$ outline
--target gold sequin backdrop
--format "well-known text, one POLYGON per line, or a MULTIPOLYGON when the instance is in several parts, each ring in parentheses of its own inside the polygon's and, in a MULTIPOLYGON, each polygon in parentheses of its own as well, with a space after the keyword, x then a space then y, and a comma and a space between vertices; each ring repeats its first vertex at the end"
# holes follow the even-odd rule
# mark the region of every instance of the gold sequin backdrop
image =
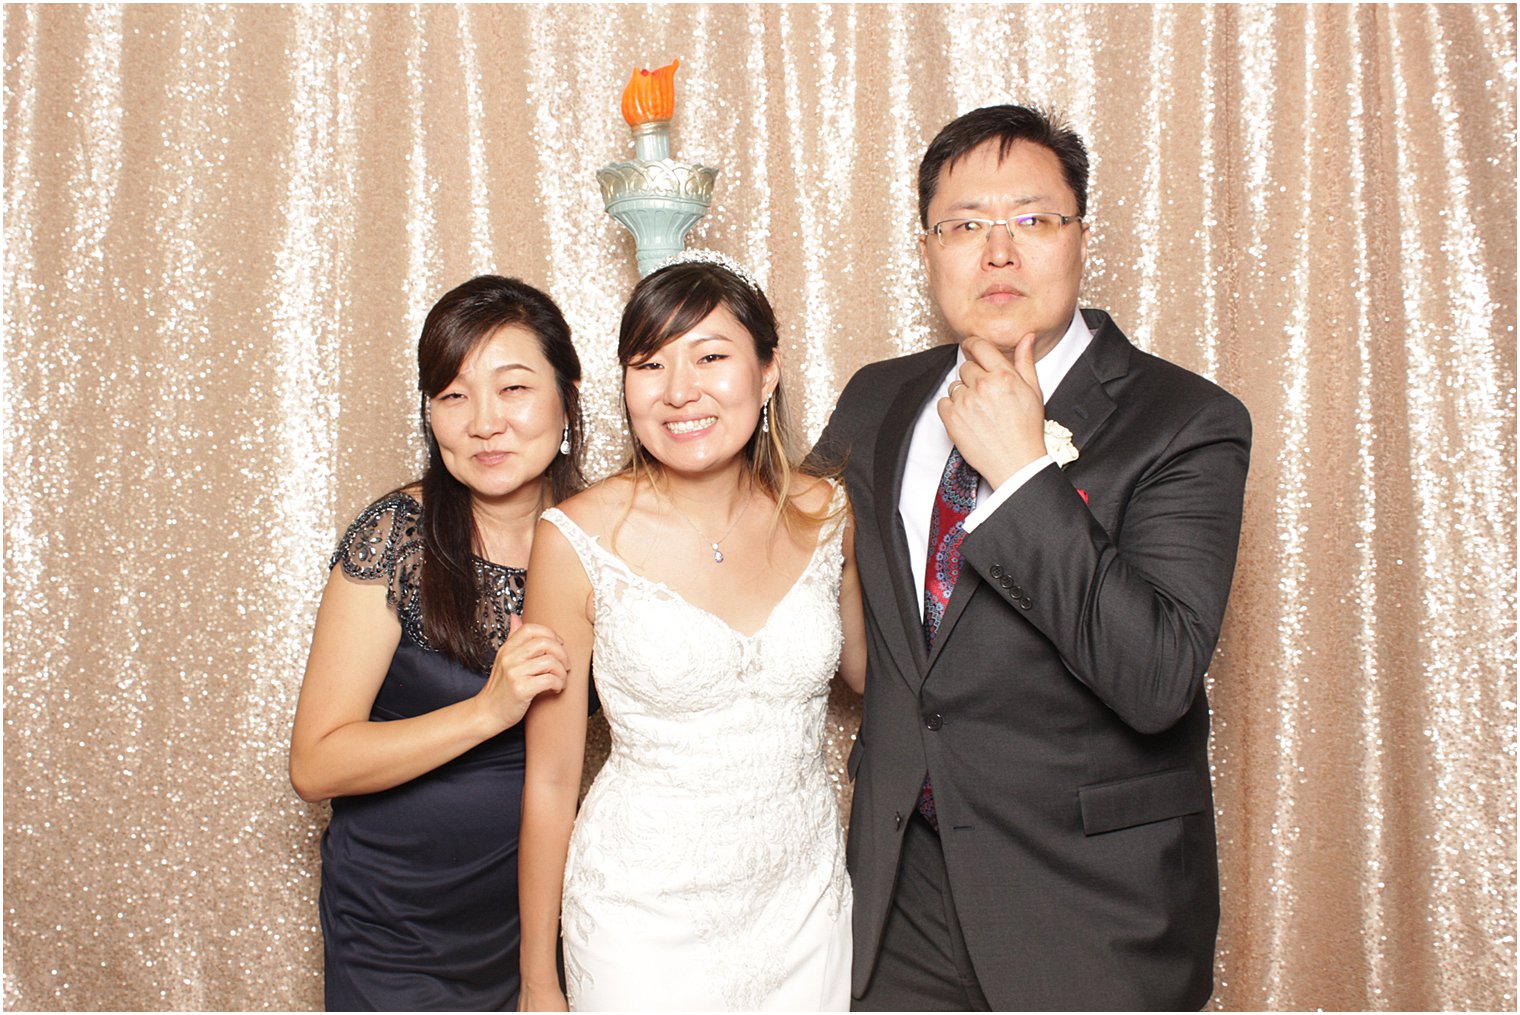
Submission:
MULTIPOLYGON (((1211 678, 1223 907, 1215 1004, 1226 1008, 1513 1008, 1515 1004, 1515 11, 1504 7, 646 7, 6 8, 4 12, 4 1001, 12 1008, 305 1008, 321 1001, 317 844, 326 809, 300 804, 285 776, 286 741, 327 554, 353 513, 417 468, 413 347, 424 311, 446 288, 482 270, 518 275, 550 291, 572 322, 588 373, 592 472, 605 473, 621 447, 613 336, 635 274, 630 237, 603 213, 593 171, 632 152, 616 103, 630 69, 681 58, 674 154, 721 167, 714 207, 693 240, 738 255, 769 281, 807 433, 817 435, 842 384, 859 365, 941 340, 916 260, 914 168, 935 129, 962 110, 1006 100, 1064 109, 1093 148, 1092 257, 1082 303, 1109 309, 1138 344, 1219 380, 1251 408, 1256 434, 1237 582, 1211 678)), ((835 763, 857 715, 843 702, 833 709, 835 763)))

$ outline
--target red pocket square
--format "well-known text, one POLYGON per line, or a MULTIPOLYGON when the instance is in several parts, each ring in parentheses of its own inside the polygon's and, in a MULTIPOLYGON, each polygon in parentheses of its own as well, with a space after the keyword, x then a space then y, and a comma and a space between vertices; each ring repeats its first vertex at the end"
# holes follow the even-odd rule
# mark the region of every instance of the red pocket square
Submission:
POLYGON ((1087 491, 1082 488, 1076 488, 1076 491, 1079 495, 1085 504, 1089 504, 1089 499, 1087 491))

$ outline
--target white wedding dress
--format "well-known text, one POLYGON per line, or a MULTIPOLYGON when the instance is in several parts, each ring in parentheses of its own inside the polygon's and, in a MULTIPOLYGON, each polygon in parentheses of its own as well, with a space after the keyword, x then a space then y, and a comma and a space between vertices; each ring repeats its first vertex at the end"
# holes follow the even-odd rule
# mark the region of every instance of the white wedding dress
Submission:
POLYGON ((851 957, 851 896, 835 794, 822 754, 826 700, 843 641, 839 611, 842 523, 829 522, 806 568, 757 633, 746 636, 663 585, 640 576, 562 513, 552 508, 544 514, 571 542, 590 580, 595 598, 594 680, 611 732, 611 752, 580 809, 569 846, 563 895, 562 931, 569 1003, 573 1010, 848 1010, 851 957))

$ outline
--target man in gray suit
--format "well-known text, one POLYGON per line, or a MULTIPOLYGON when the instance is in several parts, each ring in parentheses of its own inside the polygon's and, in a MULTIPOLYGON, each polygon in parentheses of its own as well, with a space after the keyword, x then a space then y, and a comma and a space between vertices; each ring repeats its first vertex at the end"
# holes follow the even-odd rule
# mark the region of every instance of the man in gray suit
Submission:
POLYGON ((855 789, 848 850, 854 890, 856 1009, 1198 1009, 1209 999, 1219 907, 1204 678, 1218 636, 1234 567, 1250 441, 1250 420, 1241 402, 1203 378, 1134 348, 1104 311, 1076 309, 1088 238, 1086 150, 1079 136, 1034 109, 1005 105, 972 111, 943 128, 920 166, 921 255, 935 302, 958 343, 863 368, 844 390, 817 453, 843 462, 855 513, 857 561, 865 599, 870 660, 862 726, 849 766, 855 789))

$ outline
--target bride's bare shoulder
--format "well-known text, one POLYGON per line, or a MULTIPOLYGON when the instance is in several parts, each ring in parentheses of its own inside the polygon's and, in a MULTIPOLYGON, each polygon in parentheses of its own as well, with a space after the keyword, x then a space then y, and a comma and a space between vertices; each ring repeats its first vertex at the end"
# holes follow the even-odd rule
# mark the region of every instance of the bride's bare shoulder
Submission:
POLYGON ((839 481, 815 476, 798 475, 794 481, 794 485, 790 495, 791 502, 799 510, 810 515, 821 515, 827 513, 839 481))
POLYGON ((624 511, 633 490, 632 478, 625 474, 618 474, 599 481, 557 505, 558 509, 585 531, 594 535, 601 534, 610 529, 617 519, 624 511))

